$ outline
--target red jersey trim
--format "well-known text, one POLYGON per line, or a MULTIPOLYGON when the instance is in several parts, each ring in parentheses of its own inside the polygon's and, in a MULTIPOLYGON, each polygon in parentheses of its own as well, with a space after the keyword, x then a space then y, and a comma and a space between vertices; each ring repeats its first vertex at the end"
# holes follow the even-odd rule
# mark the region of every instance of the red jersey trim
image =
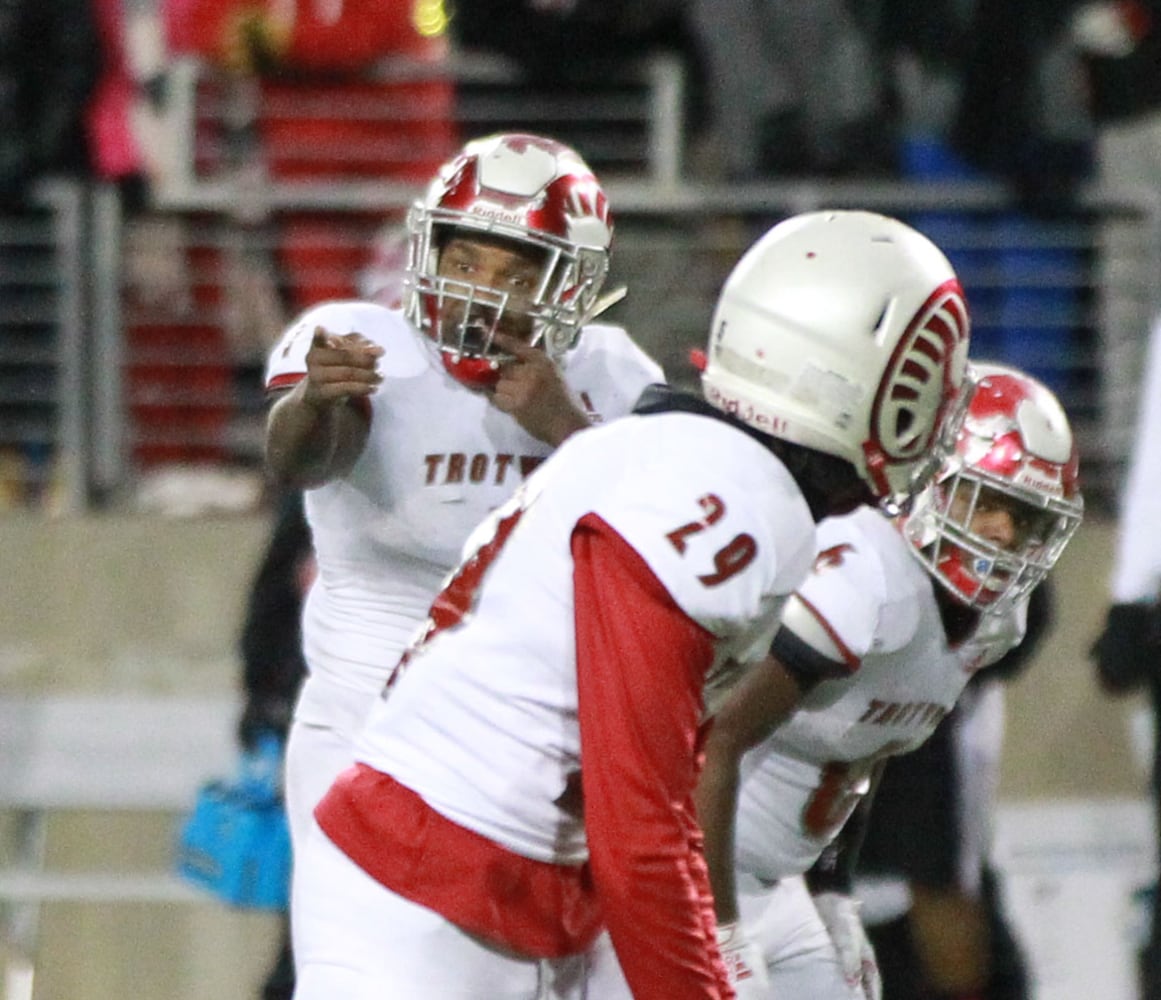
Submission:
POLYGON ((315 810, 315 818, 333 842, 374 879, 397 894, 439 913, 461 928, 512 951, 537 958, 552 958, 581 953, 593 943, 602 926, 600 908, 586 865, 568 866, 537 861, 515 854, 483 836, 454 823, 433 809, 417 794, 390 776, 358 763, 341 774, 315 810))
POLYGON ((266 384, 266 391, 269 392, 293 387, 303 380, 307 375, 303 372, 291 372, 276 375, 271 377, 266 384))
POLYGON ((850 674, 855 673, 861 665, 861 658, 852 651, 844 642, 830 624, 824 615, 808 600, 803 597, 801 593, 796 593, 795 596, 816 620, 834 644, 842 656, 850 674))

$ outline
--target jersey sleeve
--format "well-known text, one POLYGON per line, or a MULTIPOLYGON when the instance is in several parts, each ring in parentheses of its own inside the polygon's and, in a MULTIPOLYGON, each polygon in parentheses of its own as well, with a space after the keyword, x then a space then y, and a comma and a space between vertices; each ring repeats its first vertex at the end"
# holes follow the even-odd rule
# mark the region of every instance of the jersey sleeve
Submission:
POLYGON ((639 555, 605 523, 591 514, 580 521, 573 535, 578 704, 585 822, 592 870, 610 936, 626 979, 638 1000, 713 1000, 733 996, 716 946, 712 900, 692 795, 697 773, 702 686, 714 656, 713 638, 679 608, 639 555))
POLYGON ((794 669, 818 676, 840 676, 856 672, 867 653, 880 650, 883 644, 882 625, 886 594, 883 570, 873 539, 858 531, 855 523, 847 519, 829 519, 820 525, 818 533, 819 548, 810 573, 787 605, 774 649, 776 655, 794 669))
POLYGON ((375 304, 358 302, 331 302, 310 308, 287 326, 268 356, 265 374, 265 389, 269 391, 293 386, 306 375, 306 356, 311 344, 315 328, 321 326, 330 333, 341 334, 356 332, 376 342, 383 343, 383 324, 388 311, 375 304))
POLYGON ((585 327, 581 341, 587 355, 577 367, 576 373, 570 378, 571 363, 566 369, 566 381, 585 382, 589 387, 583 391, 597 398, 582 403, 593 402, 602 420, 611 420, 629 413, 646 387, 667 381, 660 365, 632 340, 628 333, 621 327, 599 324, 585 327))
POLYGON ((307 311, 287 326, 269 354, 267 360, 264 383, 267 392, 293 386, 306 375, 306 355, 311 343, 314 327, 320 323, 325 310, 318 308, 307 311))
MULTIPOLYGON (((784 467, 756 442, 728 428, 725 434, 712 425, 709 436, 696 437, 704 428, 678 425, 649 443, 681 453, 682 461, 650 461, 647 454, 639 464, 625 469, 593 510, 633 547, 684 613, 726 644, 723 649, 735 658, 752 646, 759 630, 768 646, 780 607, 806 575, 814 549, 814 523, 796 484, 784 467)), ((765 648, 753 652, 760 658, 765 648)))

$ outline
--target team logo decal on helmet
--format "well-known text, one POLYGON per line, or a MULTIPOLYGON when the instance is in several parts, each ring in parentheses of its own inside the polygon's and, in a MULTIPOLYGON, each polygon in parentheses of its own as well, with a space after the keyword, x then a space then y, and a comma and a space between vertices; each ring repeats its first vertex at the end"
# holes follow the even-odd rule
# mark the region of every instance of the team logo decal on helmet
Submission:
POLYGON ((500 134, 468 143, 457 157, 447 164, 409 215, 410 250, 405 308, 410 319, 438 343, 446 369, 460 381, 479 388, 494 384, 505 356, 492 343, 494 332, 518 325, 522 336, 557 360, 574 345, 582 326, 604 307, 599 296, 609 270, 608 254, 613 229, 607 197, 591 170, 574 150, 551 139, 525 134, 500 134), (440 253, 452 237, 497 240, 538 260, 539 279, 526 297, 438 273, 440 253))
POLYGON ((1003 364, 981 363, 974 366, 975 384, 951 454, 947 456, 935 478, 918 497, 903 520, 903 529, 918 557, 937 580, 965 604, 994 613, 1004 611, 1042 581, 1058 559, 1083 518, 1083 500, 1079 489, 1077 448, 1065 412, 1052 392, 1031 376, 1003 364))

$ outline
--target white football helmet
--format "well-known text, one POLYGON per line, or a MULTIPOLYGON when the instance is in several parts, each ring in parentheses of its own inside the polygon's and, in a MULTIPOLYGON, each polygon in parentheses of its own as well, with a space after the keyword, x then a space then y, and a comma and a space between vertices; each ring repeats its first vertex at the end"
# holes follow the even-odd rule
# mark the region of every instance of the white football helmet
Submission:
POLYGON ((408 318, 439 345, 445 367, 457 380, 476 388, 494 384, 504 355, 491 342, 506 310, 516 308, 508 292, 438 275, 439 255, 450 235, 474 234, 511 243, 518 248, 536 248, 543 258, 539 281, 520 310, 532 323, 532 341, 557 360, 574 345, 582 325, 599 311, 598 298, 608 273, 612 226, 606 195, 590 169, 573 149, 553 140, 530 134, 498 134, 469 142, 457 156, 444 165, 422 199, 413 206, 407 222, 410 242, 404 306, 408 318))
POLYGON ((896 502, 912 493, 938 467, 940 441, 965 374, 970 320, 962 289, 948 260, 928 239, 900 221, 867 211, 818 211, 793 217, 775 226, 747 251, 728 277, 716 305, 702 380, 707 401, 763 432, 849 461, 877 498, 896 502))
POLYGON ((1083 518, 1083 501, 1078 485, 1078 454, 1067 416, 1055 396, 1036 379, 1009 366, 979 362, 971 367, 975 383, 952 454, 902 520, 902 530, 928 571, 964 605, 998 614, 1029 593, 1051 570, 1083 518))

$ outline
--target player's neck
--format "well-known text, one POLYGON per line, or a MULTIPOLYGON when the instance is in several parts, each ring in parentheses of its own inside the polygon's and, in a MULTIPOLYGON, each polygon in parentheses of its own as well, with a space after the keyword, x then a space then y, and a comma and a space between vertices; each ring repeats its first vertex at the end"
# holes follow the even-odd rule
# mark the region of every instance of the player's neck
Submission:
POLYGON ((948 643, 953 648, 961 644, 973 634, 978 626, 982 614, 979 610, 966 605, 952 595, 944 586, 933 580, 932 585, 948 643))

